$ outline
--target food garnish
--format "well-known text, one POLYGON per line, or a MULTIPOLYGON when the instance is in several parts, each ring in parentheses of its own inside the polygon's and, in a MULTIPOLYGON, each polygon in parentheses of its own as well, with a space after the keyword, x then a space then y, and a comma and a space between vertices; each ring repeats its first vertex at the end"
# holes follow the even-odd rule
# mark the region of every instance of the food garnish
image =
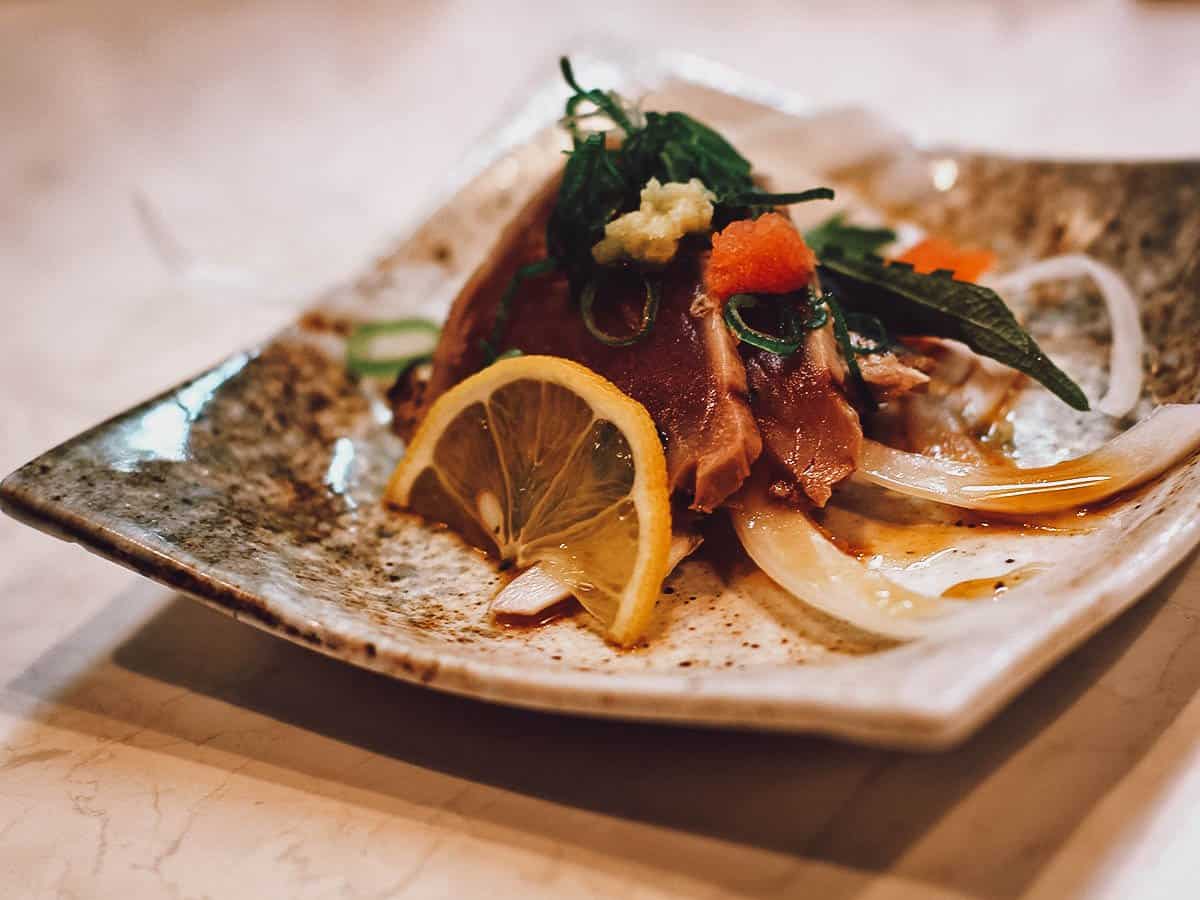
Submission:
POLYGON ((587 610, 604 623, 611 641, 627 645, 638 639, 647 624, 667 572, 671 533, 671 513, 664 455, 654 424, 644 408, 604 379, 577 363, 554 357, 524 356, 497 362, 449 390, 432 405, 387 487, 386 498, 396 505, 444 523, 474 545, 522 568, 537 564, 557 581, 567 585, 587 610))
MULTIPOLYGON (((834 197, 828 187, 788 193, 770 193, 759 190, 752 176, 751 164, 719 133, 682 112, 642 113, 614 93, 581 88, 566 57, 560 61, 563 77, 574 92, 566 104, 565 123, 573 139, 556 202, 547 225, 546 244, 549 259, 568 276, 574 296, 579 299, 589 287, 593 303, 605 266, 628 259, 651 266, 645 277, 655 279, 653 268, 669 262, 684 235, 752 217, 780 206, 834 197), (623 140, 612 146, 605 133, 581 129, 598 112, 608 118, 623 140), (588 103, 595 108, 581 114, 580 105, 588 103)), ((630 335, 620 346, 628 346, 644 338, 653 324, 630 335)))
POLYGON ((1156 409, 1151 415, 1093 452, 1050 466, 1031 468, 969 464, 902 451, 868 439, 854 478, 907 495, 957 507, 1003 513, 1038 514, 1065 510, 1099 502, 1148 482, 1187 457, 1200 443, 1200 404, 1167 404, 1156 409))
POLYGON ((602 266, 625 260, 664 266, 674 257, 680 240, 687 234, 708 232, 712 221, 714 196, 696 177, 685 183, 671 182, 664 184, 652 177, 641 191, 641 203, 638 209, 622 214, 605 225, 605 237, 592 248, 593 259, 602 266))
POLYGON ((821 260, 822 268, 830 272, 833 291, 847 307, 876 316, 895 333, 928 334, 960 340, 978 353, 997 360, 1036 379, 1074 409, 1088 411, 1088 400, 1077 384, 1051 361, 1026 331, 1022 329, 1002 299, 989 287, 957 280, 945 269, 922 275, 905 263, 887 262, 878 257, 853 255, 831 248, 821 260))
POLYGON ((431 358, 441 331, 439 324, 420 318, 407 318, 396 320, 371 322, 357 325, 348 336, 346 347, 346 365, 352 373, 365 376, 395 378, 414 366, 431 358))
POLYGON ((1129 286, 1118 273, 1108 266, 1089 256, 1077 253, 1047 258, 1008 273, 996 280, 995 288, 1003 292, 1020 293, 1038 284, 1084 277, 1091 279, 1099 289, 1106 305, 1111 331, 1111 344, 1108 387, 1095 408, 1109 416, 1120 417, 1130 414, 1141 395, 1143 379, 1143 335, 1138 304, 1129 286))
POLYGON ((722 301, 735 294, 752 293, 786 294, 802 290, 808 285, 816 268, 816 257, 789 219, 777 213, 767 213, 757 218, 734 221, 711 237, 712 250, 705 275, 705 286, 711 298, 722 301))
POLYGON ((872 633, 896 639, 919 637, 925 625, 952 609, 955 604, 912 591, 840 550, 805 512, 774 501, 759 478, 751 481, 730 509, 731 519, 742 547, 762 572, 790 593, 826 613, 872 633))
POLYGON ((854 225, 840 212, 801 236, 781 207, 834 196, 828 187, 781 194, 763 191, 750 163, 718 132, 682 112, 646 112, 613 92, 582 88, 565 58, 560 69, 571 91, 562 121, 573 141, 558 183, 548 183, 514 219, 497 248, 455 301, 420 392, 402 374, 393 393, 402 423, 423 420, 387 491, 391 502, 446 524, 470 542, 523 569, 494 600, 495 613, 537 616, 570 594, 603 623, 610 641, 627 646, 642 637, 665 576, 697 543, 671 533, 673 494, 701 515, 724 509, 748 555, 768 577, 798 598, 858 627, 899 640, 927 635, 964 603, 911 590, 845 551, 819 525, 818 513, 850 479, 861 482, 842 498, 883 493, 1003 515, 1042 515, 1102 502, 1155 478, 1200 447, 1200 406, 1169 405, 1094 452, 1051 466, 1022 469, 1003 453, 1003 419, 1030 376, 1077 411, 1090 409, 1084 391, 1040 349, 1000 297, 1044 281, 1089 276, 1105 296, 1113 332, 1111 376, 1100 410, 1125 415, 1141 397, 1141 332, 1134 295, 1112 269, 1076 253, 983 281, 995 257, 929 235, 890 261, 881 257, 898 239, 891 228, 854 225))
POLYGON ((728 328, 742 343, 762 349, 781 356, 789 356, 797 351, 803 343, 806 328, 811 322, 813 327, 822 327, 828 309, 823 305, 817 306, 816 298, 811 298, 815 312, 806 320, 802 320, 795 298, 785 295, 778 297, 741 293, 728 298, 724 308, 724 320, 728 328), (780 324, 782 333, 777 335, 753 327, 744 320, 741 311, 760 307, 767 305, 774 307, 775 317, 780 324))
POLYGON ((949 271, 956 280, 968 282, 974 282, 995 265, 996 257, 989 251, 959 247, 945 238, 931 236, 920 240, 892 261, 910 265, 917 273, 928 274, 938 271, 949 271))
MULTIPOLYGON (((493 599, 489 610, 494 614, 510 616, 531 617, 539 615, 573 596, 571 587, 556 578, 540 565, 534 565, 514 577, 493 599)), ((694 532, 681 531, 673 534, 668 554, 668 575, 684 559, 692 554, 702 544, 703 538, 694 532)))
POLYGON ((596 319, 595 306, 600 280, 589 281, 584 287, 579 300, 580 313, 584 324, 590 334, 599 342, 609 347, 627 347, 639 342, 648 335, 654 326, 661 297, 661 289, 657 280, 644 274, 641 279, 645 292, 645 298, 638 327, 628 335, 614 335, 601 328, 596 319))

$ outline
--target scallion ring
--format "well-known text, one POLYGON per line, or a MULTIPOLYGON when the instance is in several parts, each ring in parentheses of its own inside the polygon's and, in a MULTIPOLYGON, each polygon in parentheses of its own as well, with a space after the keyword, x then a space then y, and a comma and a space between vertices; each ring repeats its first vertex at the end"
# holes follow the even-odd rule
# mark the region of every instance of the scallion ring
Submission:
POLYGON ((880 319, 869 314, 848 310, 844 314, 847 326, 860 339, 860 343, 855 343, 854 350, 859 355, 867 355, 886 352, 892 347, 893 342, 886 328, 880 319))
POLYGON ((811 331, 819 329, 825 326, 829 319, 829 310, 824 300, 820 297, 810 288, 808 294, 810 309, 809 317, 804 321, 804 328, 811 331))
POLYGON ((752 294, 737 294, 730 297, 725 303, 723 316, 726 326, 740 341, 782 356, 787 356, 796 352, 804 341, 804 331, 799 319, 786 296, 779 298, 781 302, 780 309, 786 332, 783 336, 775 335, 757 329, 746 323, 741 314, 742 308, 753 308, 763 302, 763 298, 752 294))
POLYGON ((415 365, 430 358, 440 336, 440 327, 434 322, 419 318, 407 318, 397 320, 370 322, 357 325, 348 336, 346 348, 346 366, 355 375, 378 377, 396 377, 415 365))
POLYGON ((646 296, 638 330, 630 335, 622 337, 612 335, 601 329, 595 320, 594 309, 597 292, 597 279, 592 279, 583 287, 580 297, 580 310, 584 324, 590 334, 603 344, 612 347, 627 347, 639 342, 649 335, 653 328, 656 320, 661 297, 661 290, 657 281, 642 273, 646 296))

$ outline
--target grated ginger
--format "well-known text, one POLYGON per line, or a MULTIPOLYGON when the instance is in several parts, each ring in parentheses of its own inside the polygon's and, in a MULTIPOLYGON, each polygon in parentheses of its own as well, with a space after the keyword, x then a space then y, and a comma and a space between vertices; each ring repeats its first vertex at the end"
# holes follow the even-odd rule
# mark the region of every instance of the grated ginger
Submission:
POLYGON ((686 183, 676 182, 661 183, 652 177, 640 193, 641 204, 639 209, 625 214, 608 223, 605 228, 605 237, 591 249, 596 262, 603 265, 626 259, 661 265, 670 262, 677 250, 679 242, 686 234, 707 231, 711 225, 715 195, 698 179, 693 178, 686 183))

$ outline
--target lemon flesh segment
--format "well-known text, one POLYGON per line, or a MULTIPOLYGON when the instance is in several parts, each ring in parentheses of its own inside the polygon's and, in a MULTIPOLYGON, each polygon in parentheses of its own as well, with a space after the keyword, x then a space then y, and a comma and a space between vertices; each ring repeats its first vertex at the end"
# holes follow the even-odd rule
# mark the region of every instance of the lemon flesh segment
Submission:
POLYGON ((668 568, 670 513, 664 454, 653 423, 644 408, 601 377, 577 364, 553 357, 528 356, 496 363, 447 392, 434 404, 388 485, 388 500, 447 525, 472 544, 524 567, 539 563, 570 588, 586 609, 607 625, 609 638, 625 645, 639 638, 648 621, 668 568))

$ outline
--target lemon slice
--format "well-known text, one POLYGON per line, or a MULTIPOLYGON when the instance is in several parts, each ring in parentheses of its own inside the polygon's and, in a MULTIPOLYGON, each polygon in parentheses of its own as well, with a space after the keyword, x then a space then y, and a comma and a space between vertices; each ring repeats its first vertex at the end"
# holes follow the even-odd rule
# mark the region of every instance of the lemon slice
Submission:
POLYGON ((564 359, 535 355, 500 361, 458 384, 434 403, 388 484, 388 501, 449 526, 471 543, 523 568, 538 563, 546 572, 569 587, 585 608, 605 624, 611 641, 632 644, 644 631, 668 570, 671 522, 665 458, 655 426, 645 408, 589 369, 564 359))

